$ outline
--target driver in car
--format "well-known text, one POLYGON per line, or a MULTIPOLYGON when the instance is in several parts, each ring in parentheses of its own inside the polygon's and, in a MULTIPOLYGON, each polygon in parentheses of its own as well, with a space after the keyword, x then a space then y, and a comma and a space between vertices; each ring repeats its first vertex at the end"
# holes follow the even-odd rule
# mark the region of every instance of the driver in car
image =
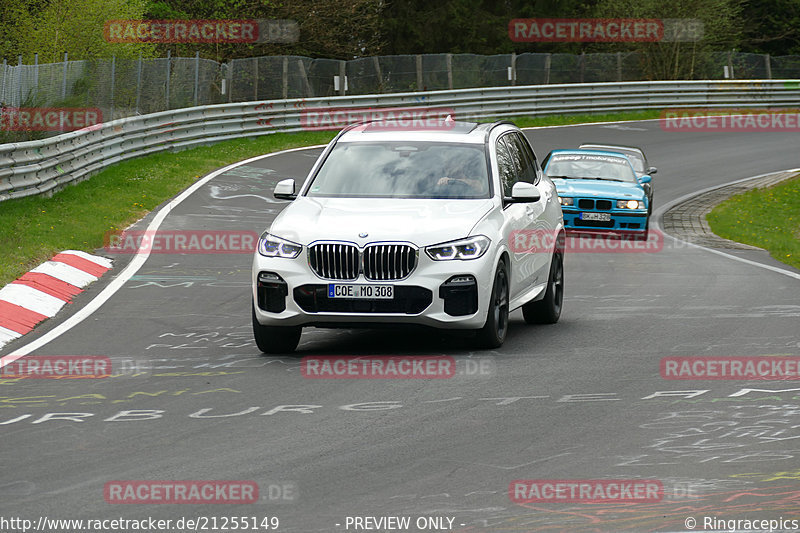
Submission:
POLYGON ((476 163, 480 165, 480 160, 472 160, 454 162, 451 166, 452 169, 447 176, 440 178, 437 183, 437 187, 457 185, 461 184, 467 186, 471 192, 477 196, 483 196, 488 194, 488 183, 485 178, 481 179, 471 177, 478 173, 469 171, 476 163))

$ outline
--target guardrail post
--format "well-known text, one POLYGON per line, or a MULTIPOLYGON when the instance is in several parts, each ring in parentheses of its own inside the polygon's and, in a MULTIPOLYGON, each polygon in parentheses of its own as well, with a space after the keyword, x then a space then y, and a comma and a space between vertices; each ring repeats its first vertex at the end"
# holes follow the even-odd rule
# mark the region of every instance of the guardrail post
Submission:
POLYGON ((418 54, 416 56, 416 63, 417 85, 417 91, 422 91, 423 89, 422 61, 422 56, 418 54))
POLYGON ((449 90, 453 90, 453 84, 452 61, 452 54, 447 52, 446 57, 446 66, 447 70, 448 86, 449 90))
POLYGON ((66 98, 67 73, 68 61, 68 54, 65 50, 64 55, 63 65, 62 88, 62 100, 66 98))
POLYGON ((258 64, 258 57, 253 57, 254 65, 254 81, 253 88, 254 86, 253 100, 258 100, 258 83, 259 79, 258 64))
POLYGON ((135 111, 138 116, 140 113, 141 90, 142 72, 142 52, 140 51, 137 64, 137 85, 136 98, 135 111))
POLYGON ((303 97, 313 97, 314 93, 313 89, 308 79, 302 59, 298 59, 298 67, 304 88, 303 93, 304 91, 303 97))
POLYGON ((516 77, 517 79, 516 70, 516 59, 517 57, 515 52, 512 52, 509 70, 509 77, 512 86, 516 86, 516 77))
POLYGON ((544 79, 543 83, 545 84, 549 84, 550 82, 551 56, 551 53, 547 53, 545 58, 544 75, 544 79))
POLYGON ((232 103, 233 95, 233 78, 234 60, 230 60, 226 65, 226 74, 228 81, 227 87, 228 97, 228 101, 232 103))
POLYGON ((34 97, 38 96, 39 72, 38 52, 34 54, 34 76, 33 87, 34 97))
POLYGON ((167 49, 166 68, 166 73, 165 96, 165 110, 170 110, 170 92, 171 62, 171 50, 167 49))
POLYGON ((732 51, 728 51, 728 64, 730 76, 731 79, 735 79, 732 62, 733 51, 731 50, 732 51))
POLYGON ((585 79, 585 52, 581 52, 581 54, 579 60, 579 77, 580 75, 579 81, 580 83, 584 83, 585 79))
POLYGON ((282 78, 283 82, 282 87, 282 98, 287 100, 288 96, 288 56, 284 56, 282 63, 282 78))
POLYGON ((199 51, 196 51, 195 58, 195 68, 194 91, 193 100, 195 108, 198 105, 199 93, 199 68, 200 62, 199 51))
POLYGON ((377 89, 379 93, 383 93, 384 91, 383 81, 382 74, 380 66, 380 62, 378 56, 373 56, 373 60, 374 68, 376 73, 377 89))
POLYGON ((766 78, 768 79, 772 79, 771 65, 771 61, 770 54, 766 54, 764 55, 766 74, 766 78))
POLYGON ((0 104, 4 104, 3 99, 5 95, 8 75, 7 68, 7 62, 6 58, 3 58, 3 67, 2 86, 0 89, 0 104))
POLYGON ((622 55, 621 51, 616 53, 617 65, 617 81, 620 82, 622 81, 622 55))
POLYGON ((23 64, 23 60, 22 55, 18 55, 18 77, 17 75, 18 82, 18 89, 19 105, 21 106, 24 100, 23 97, 23 90, 22 73, 23 69, 21 68, 23 64))
POLYGON ((343 60, 339 62, 339 96, 346 96, 346 61, 343 60))
POLYGON ((112 55, 111 66, 111 76, 110 99, 110 109, 109 120, 113 120, 114 107, 115 89, 115 55, 112 55))

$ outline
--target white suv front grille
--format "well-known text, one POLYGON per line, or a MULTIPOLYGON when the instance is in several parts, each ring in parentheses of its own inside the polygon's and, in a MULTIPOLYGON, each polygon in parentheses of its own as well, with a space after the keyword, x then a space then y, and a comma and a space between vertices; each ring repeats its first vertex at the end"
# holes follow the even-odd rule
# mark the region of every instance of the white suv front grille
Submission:
POLYGON ((310 268, 320 277, 326 279, 351 281, 357 279, 362 271, 366 279, 373 281, 390 281, 403 279, 410 275, 417 266, 418 252, 414 247, 407 244, 375 244, 367 246, 362 253, 355 244, 332 243, 321 243, 309 247, 308 255, 310 268))

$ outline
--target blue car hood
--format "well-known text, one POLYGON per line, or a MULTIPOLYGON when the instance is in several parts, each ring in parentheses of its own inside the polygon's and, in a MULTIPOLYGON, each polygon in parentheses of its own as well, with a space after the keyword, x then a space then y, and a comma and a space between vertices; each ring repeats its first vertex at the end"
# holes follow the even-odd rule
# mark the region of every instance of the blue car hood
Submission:
POLYGON ((590 198, 614 198, 644 200, 645 194, 643 189, 639 184, 630 182, 605 181, 601 180, 574 179, 551 179, 556 186, 559 196, 572 197, 576 196, 590 198))

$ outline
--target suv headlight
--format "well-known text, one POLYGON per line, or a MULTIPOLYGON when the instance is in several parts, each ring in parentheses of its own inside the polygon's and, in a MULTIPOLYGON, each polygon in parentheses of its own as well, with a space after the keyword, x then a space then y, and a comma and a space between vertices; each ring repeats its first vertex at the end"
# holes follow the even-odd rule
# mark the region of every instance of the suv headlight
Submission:
POLYGON ((631 200, 618 200, 616 206, 619 209, 644 209, 645 205, 643 201, 631 200))
POLYGON ((489 238, 479 234, 478 236, 470 237, 426 247, 425 251, 430 258, 437 261, 452 260, 467 260, 476 259, 482 256, 488 249, 491 242, 489 238))
POLYGON ((259 238, 258 249, 259 254, 268 257, 296 258, 302 250, 303 246, 268 233, 265 233, 259 238))
POLYGON ((561 206, 573 206, 574 201, 573 198, 569 197, 559 197, 561 206))

